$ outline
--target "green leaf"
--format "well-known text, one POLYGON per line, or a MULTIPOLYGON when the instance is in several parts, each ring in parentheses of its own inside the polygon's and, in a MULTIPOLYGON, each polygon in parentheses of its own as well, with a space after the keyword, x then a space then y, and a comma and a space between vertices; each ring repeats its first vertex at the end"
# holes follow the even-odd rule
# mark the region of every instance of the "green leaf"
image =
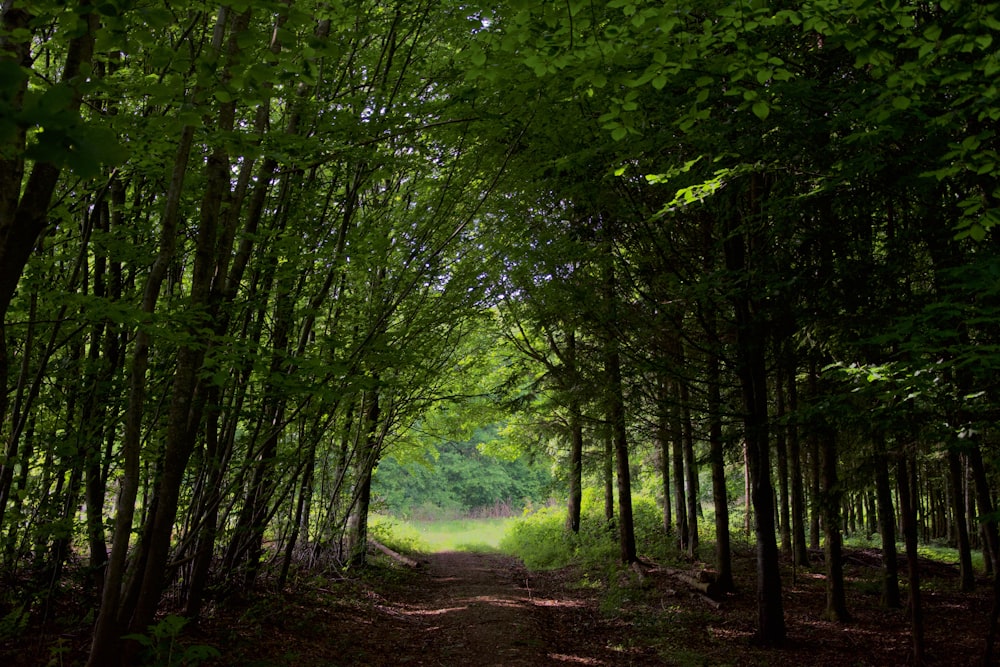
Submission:
POLYGON ((908 97, 904 96, 897 96, 892 99, 892 104, 894 108, 902 110, 909 108, 911 101, 908 97))
POLYGON ((763 100, 758 100, 753 104, 752 109, 753 112, 759 119, 764 120, 768 117, 771 109, 769 104, 763 100))
POLYGON ((18 88, 27 77, 26 73, 22 69, 17 63, 12 60, 4 59, 0 61, 0 94, 7 96, 12 96, 13 92, 18 88))

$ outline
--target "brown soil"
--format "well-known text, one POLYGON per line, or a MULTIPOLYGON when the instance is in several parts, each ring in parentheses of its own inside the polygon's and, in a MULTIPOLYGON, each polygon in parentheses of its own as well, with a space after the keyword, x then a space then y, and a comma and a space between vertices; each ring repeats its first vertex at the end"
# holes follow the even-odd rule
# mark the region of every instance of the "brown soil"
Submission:
MULTIPOLYGON (((781 650, 756 648, 751 641, 756 621, 754 560, 749 550, 735 557, 738 593, 719 600, 718 608, 655 564, 642 578, 630 571, 611 572, 610 579, 573 569, 528 573, 517 559, 495 554, 445 553, 430 555, 414 570, 381 560, 364 577, 304 577, 283 592, 256 596, 210 609, 200 626, 187 630, 179 640, 160 639, 160 659, 149 664, 194 665, 178 657, 203 645, 217 649, 222 657, 201 663, 210 667, 328 667, 408 665, 444 666, 705 665, 883 666, 912 664, 908 613, 880 608, 878 594, 879 552, 854 549, 845 555, 850 623, 824 621, 825 588, 821 562, 806 570, 782 566, 785 611, 789 641, 781 650)), ((974 594, 958 594, 956 568, 927 561, 921 567, 927 662, 934 665, 979 664, 990 607, 990 582, 981 578, 974 594)), ((17 646, 0 642, 0 665, 77 665, 85 661, 86 629, 78 626, 73 632, 42 632, 17 646)), ((697 562, 679 566, 699 569, 697 562)))
MULTIPOLYGON (((495 666, 658 664, 662 662, 622 662, 612 645, 613 629, 599 617, 594 591, 573 588, 553 573, 529 574, 518 559, 495 554, 448 552, 427 556, 415 571, 402 571, 393 581, 376 580, 358 588, 358 582, 343 582, 352 591, 335 600, 329 599, 311 641, 303 641, 301 621, 289 628, 287 619, 263 635, 241 637, 236 643, 251 646, 257 656, 272 655, 269 665, 364 666, 400 665, 429 666, 495 666), (273 659, 280 647, 298 649, 283 659, 273 659)), ((217 664, 229 666, 248 665, 249 650, 235 650, 217 664)))
MULTIPOLYGON (((326 589, 321 602, 288 593, 273 608, 285 610, 282 618, 249 635, 246 613, 233 627, 244 628, 227 645, 232 649, 219 665, 306 665, 310 666, 391 665, 561 666, 584 665, 755 665, 878 666, 911 664, 909 619, 905 611, 880 608, 877 584, 879 552, 858 550, 847 553, 848 605, 853 617, 849 624, 824 621, 825 587, 821 563, 809 570, 783 568, 784 600, 789 640, 782 649, 761 649, 751 645, 756 620, 754 560, 749 552, 736 557, 737 581, 741 593, 723 598, 718 608, 655 566, 641 579, 633 572, 618 572, 608 581, 573 570, 528 573, 517 559, 494 554, 444 553, 428 556, 417 570, 359 583, 344 582, 339 590, 326 589)), ((983 579, 974 594, 956 594, 956 568, 928 561, 922 564, 927 663, 939 665, 970 665, 979 662, 989 609, 989 582, 983 579)))

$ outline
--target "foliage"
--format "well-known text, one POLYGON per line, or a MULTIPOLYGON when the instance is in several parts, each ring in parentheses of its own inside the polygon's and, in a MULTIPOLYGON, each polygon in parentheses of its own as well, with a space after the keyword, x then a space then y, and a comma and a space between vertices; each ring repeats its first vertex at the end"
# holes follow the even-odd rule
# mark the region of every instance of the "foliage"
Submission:
POLYGON ((210 660, 221 657, 221 652, 215 647, 204 645, 186 645, 179 641, 188 619, 175 615, 167 615, 157 623, 149 627, 148 634, 129 634, 124 639, 135 641, 145 649, 142 663, 143 667, 196 667, 210 660))
POLYGON ((391 455, 381 462, 374 475, 374 491, 382 500, 388 510, 405 518, 430 519, 464 515, 519 512, 526 504, 544 502, 550 491, 549 471, 541 462, 532 465, 526 456, 512 460, 504 460, 482 453, 483 443, 496 436, 494 429, 479 429, 473 440, 466 442, 439 442, 433 451, 423 451, 424 460, 402 463, 391 455))
POLYGON ((577 539, 565 530, 565 510, 553 508, 543 508, 517 520, 500 542, 501 549, 520 558, 528 568, 537 570, 562 568, 574 561, 577 539))
MULTIPOLYGON (((149 632, 166 586, 182 579, 185 613, 195 616, 212 586, 250 589, 273 548, 285 580, 293 559, 340 563, 359 555, 371 507, 407 517, 502 513, 575 493, 581 475, 595 485, 614 481, 605 444, 613 425, 621 468, 635 478, 634 522, 641 552, 659 556, 669 549, 653 494, 663 494, 659 451, 687 446, 690 472, 755 436, 798 469, 819 459, 818 441, 838 446, 841 481, 823 490, 819 471, 770 469, 755 479, 807 482, 801 508, 820 507, 825 493, 870 491, 876 462, 911 462, 931 515, 970 514, 995 527, 1000 293, 997 2, 926 3, 821 0, 789 7, 745 0, 599 0, 411 3, 400 0, 205 3, 31 2, 3 4, 0 47, 0 572, 21 583, 10 599, 33 601, 0 619, 0 635, 50 616, 68 566, 78 553, 107 577, 97 618, 92 666, 110 663, 125 632, 169 663, 176 620, 149 632), (960 455, 960 493, 942 463, 950 452, 960 455), (757 387, 756 423, 740 392, 757 387), (943 505, 960 494, 975 500, 963 509, 943 505), (762 376, 748 381, 750 352, 762 376)), ((566 535, 559 512, 549 508, 524 516, 504 543, 536 566, 615 561, 612 533, 590 495, 580 534, 566 535)), ((388 540, 393 530, 377 519, 371 529, 388 540)), ((398 545, 417 545, 399 526, 398 545)))
POLYGON ((371 518, 369 529, 375 539, 396 551, 402 553, 425 553, 431 550, 429 545, 420 533, 412 524, 400 521, 390 516, 375 513, 371 518))
MULTIPOLYGON (((595 489, 585 488, 580 532, 576 535, 566 530, 566 508, 545 507, 529 513, 513 522, 500 544, 502 549, 521 558, 529 569, 555 569, 579 564, 586 568, 601 571, 616 562, 617 550, 614 531, 606 524, 601 508, 597 505, 595 489)), ((661 557, 667 553, 668 542, 663 533, 661 512, 654 499, 644 496, 633 496, 633 505, 637 543, 644 555, 661 557)))

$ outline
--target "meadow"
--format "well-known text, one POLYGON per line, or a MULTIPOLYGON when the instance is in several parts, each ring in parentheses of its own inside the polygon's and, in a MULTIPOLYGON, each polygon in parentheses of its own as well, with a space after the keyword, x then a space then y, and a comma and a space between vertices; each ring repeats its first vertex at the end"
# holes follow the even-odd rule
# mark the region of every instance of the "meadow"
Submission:
POLYGON ((375 537, 386 544, 405 551, 427 553, 451 551, 500 552, 500 542, 519 517, 495 518, 432 520, 405 520, 393 517, 380 516, 373 519, 372 530, 375 537))

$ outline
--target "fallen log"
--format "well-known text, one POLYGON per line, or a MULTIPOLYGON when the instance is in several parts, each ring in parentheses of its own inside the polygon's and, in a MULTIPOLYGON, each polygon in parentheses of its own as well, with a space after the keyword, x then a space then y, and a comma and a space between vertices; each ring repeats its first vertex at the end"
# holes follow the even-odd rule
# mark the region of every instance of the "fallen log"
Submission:
POLYGON ((679 574, 674 577, 690 587, 706 595, 712 595, 716 588, 713 582, 706 582, 700 581, 694 577, 687 574, 679 574))
POLYGON ((388 547, 373 539, 369 538, 368 544, 389 557, 395 561, 410 568, 415 568, 419 567, 419 562, 395 551, 388 547))
POLYGON ((721 603, 715 600, 707 595, 703 594, 696 594, 697 596, 714 609, 719 610, 721 607, 721 603))
POLYGON ((711 573, 703 570, 695 573, 668 567, 664 567, 659 570, 667 573, 667 574, 710 599, 717 597, 719 593, 718 587, 711 573))

